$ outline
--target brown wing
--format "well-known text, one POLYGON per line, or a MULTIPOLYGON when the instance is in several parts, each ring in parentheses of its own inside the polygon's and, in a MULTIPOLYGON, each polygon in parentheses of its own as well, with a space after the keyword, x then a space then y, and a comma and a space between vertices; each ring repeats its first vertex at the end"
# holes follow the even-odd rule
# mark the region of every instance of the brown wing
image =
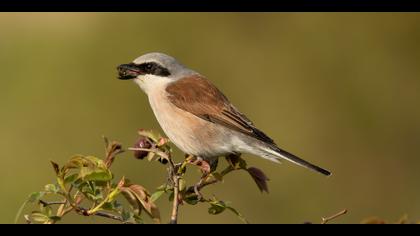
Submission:
POLYGON ((274 144, 273 140, 261 131, 254 127, 252 122, 243 114, 239 112, 219 90, 206 79, 199 76, 191 76, 179 80, 170 84, 166 89, 169 95, 170 101, 179 108, 191 113, 202 119, 218 124, 250 136, 267 143, 274 144))

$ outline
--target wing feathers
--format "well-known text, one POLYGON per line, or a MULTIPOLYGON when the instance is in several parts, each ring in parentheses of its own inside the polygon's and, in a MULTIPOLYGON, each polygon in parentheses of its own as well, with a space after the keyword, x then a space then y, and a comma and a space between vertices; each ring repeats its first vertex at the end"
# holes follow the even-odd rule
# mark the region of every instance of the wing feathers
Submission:
POLYGON ((165 90, 168 92, 170 101, 179 108, 195 115, 201 118, 214 123, 219 124, 257 139, 270 144, 274 144, 273 140, 256 128, 250 120, 243 114, 238 111, 220 91, 205 78, 198 76, 193 76, 181 79, 169 85, 165 90))

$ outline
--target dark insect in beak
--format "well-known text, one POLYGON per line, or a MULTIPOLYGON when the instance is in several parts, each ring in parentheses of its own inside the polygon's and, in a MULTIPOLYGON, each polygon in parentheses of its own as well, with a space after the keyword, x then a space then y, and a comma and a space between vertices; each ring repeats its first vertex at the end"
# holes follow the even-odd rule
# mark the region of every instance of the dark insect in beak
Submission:
POLYGON ((118 79, 123 80, 127 80, 136 78, 139 75, 143 75, 144 73, 136 64, 132 63, 128 64, 122 64, 117 67, 118 73, 118 79))

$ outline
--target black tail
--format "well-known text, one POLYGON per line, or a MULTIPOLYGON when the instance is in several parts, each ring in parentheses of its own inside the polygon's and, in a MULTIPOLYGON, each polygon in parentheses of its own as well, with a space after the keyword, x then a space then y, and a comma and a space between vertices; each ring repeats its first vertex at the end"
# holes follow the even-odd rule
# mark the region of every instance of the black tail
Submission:
POLYGON ((270 148, 279 155, 276 155, 279 156, 279 157, 287 160, 301 166, 320 173, 324 175, 329 176, 331 175, 331 172, 313 164, 306 161, 286 151, 281 149, 276 146, 274 146, 270 148))

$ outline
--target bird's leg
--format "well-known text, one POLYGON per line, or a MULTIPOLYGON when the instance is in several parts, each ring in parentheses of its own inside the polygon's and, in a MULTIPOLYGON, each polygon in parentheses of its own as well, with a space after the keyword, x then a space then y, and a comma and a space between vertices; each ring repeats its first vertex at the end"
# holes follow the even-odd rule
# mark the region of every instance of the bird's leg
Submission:
POLYGON ((194 186, 194 192, 197 196, 199 201, 203 198, 202 193, 201 195, 200 189, 205 180, 207 179, 211 172, 211 167, 209 163, 202 158, 200 157, 196 157, 195 159, 190 161, 190 163, 199 167, 202 172, 202 175, 200 179, 194 186))
POLYGON ((200 178, 199 182, 197 182, 194 186, 194 192, 197 196, 198 201, 201 201, 203 198, 203 196, 200 191, 201 186, 204 181, 206 177, 206 175, 205 177, 203 173, 203 176, 200 178))

